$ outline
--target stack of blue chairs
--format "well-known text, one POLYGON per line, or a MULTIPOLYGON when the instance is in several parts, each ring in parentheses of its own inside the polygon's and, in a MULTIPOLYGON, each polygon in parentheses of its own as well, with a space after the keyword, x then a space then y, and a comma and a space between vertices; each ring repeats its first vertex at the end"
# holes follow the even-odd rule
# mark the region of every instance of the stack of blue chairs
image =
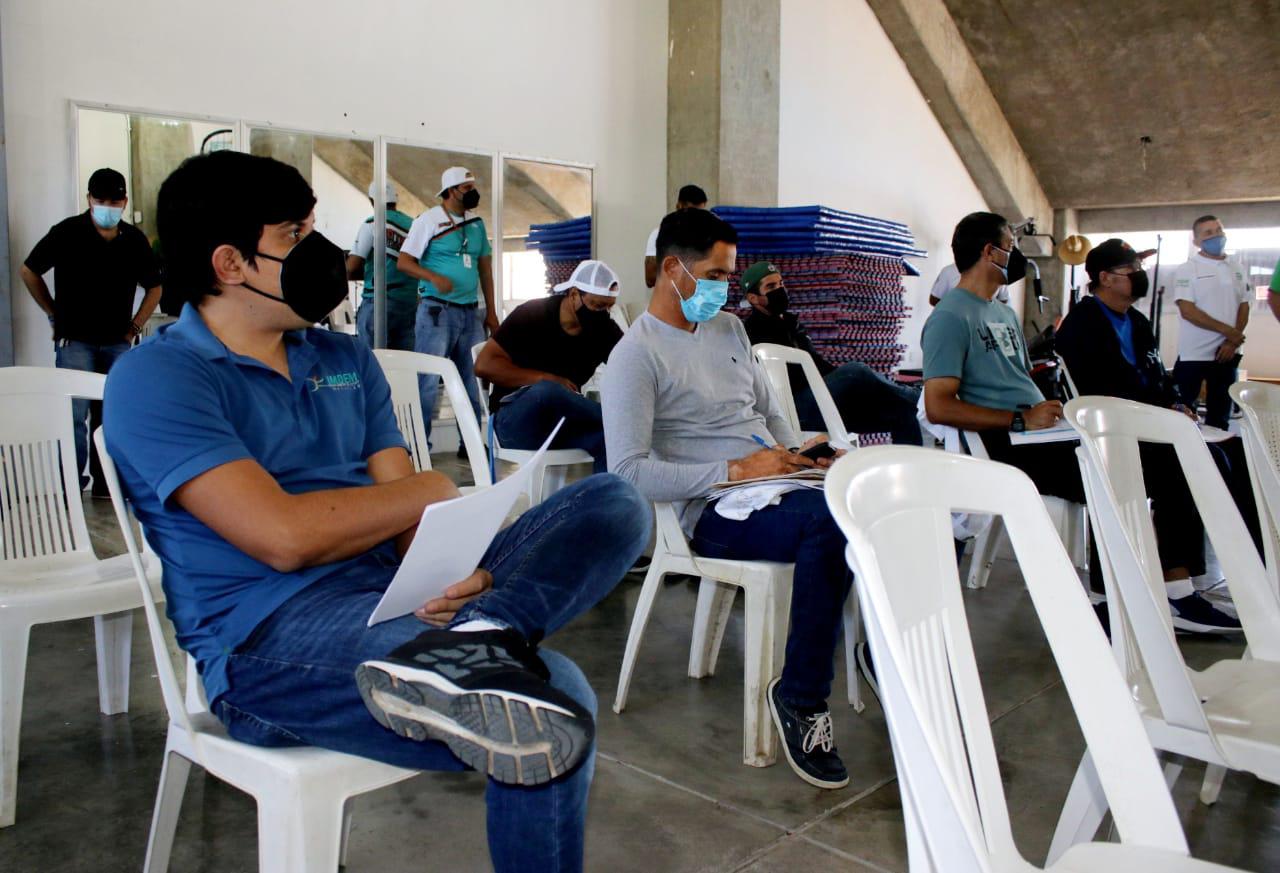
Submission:
POLYGON ((578 263, 591 257, 592 231, 592 220, 590 216, 560 222, 531 225, 525 245, 527 250, 540 252, 544 259, 548 292, 554 285, 568 280, 578 263))

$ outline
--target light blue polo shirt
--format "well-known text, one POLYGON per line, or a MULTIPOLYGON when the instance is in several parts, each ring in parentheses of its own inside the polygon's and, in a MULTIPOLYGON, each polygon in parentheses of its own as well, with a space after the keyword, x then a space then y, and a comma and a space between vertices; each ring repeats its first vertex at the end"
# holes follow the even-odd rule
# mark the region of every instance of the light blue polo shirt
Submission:
POLYGON ((285 334, 290 380, 254 359, 231 352, 209 330, 196 308, 186 305, 179 320, 119 359, 107 379, 103 413, 107 445, 145 534, 162 561, 168 615, 176 627, 178 644, 196 658, 211 703, 228 690, 227 657, 281 604, 315 581, 354 570, 393 576, 394 562, 372 552, 348 560, 282 573, 240 551, 170 499, 175 490, 208 470, 239 459, 255 459, 290 494, 371 484, 366 459, 383 449, 405 445, 393 415, 388 384, 370 350, 354 337, 315 328, 285 334))
POLYGON ((401 251, 417 259, 423 268, 447 277, 454 286, 450 294, 441 294, 432 282, 424 281, 419 282, 419 294, 424 298, 434 298, 455 304, 468 305, 478 303, 479 272, 478 265, 479 258, 492 256, 492 250, 483 220, 470 212, 460 218, 447 213, 442 206, 436 206, 422 213, 415 219, 401 251))

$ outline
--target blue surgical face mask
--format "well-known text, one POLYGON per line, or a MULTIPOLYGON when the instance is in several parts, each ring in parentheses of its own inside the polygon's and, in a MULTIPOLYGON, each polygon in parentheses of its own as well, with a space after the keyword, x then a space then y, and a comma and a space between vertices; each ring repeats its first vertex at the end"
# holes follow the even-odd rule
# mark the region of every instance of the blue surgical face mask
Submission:
POLYGON ((725 280, 719 281, 694 277, 681 261, 682 268, 695 282, 695 290, 689 298, 682 298, 673 283, 673 289, 680 301, 683 316, 691 323, 701 323, 709 320, 727 303, 729 282, 725 280))
POLYGON ((92 204, 91 209, 92 219, 97 226, 104 229, 111 229, 117 226, 121 220, 123 211, 123 207, 114 207, 97 204, 92 204))
POLYGON ((1217 257, 1222 256, 1225 250, 1227 239, 1225 235, 1214 236, 1201 241, 1200 247, 1206 254, 1217 257))

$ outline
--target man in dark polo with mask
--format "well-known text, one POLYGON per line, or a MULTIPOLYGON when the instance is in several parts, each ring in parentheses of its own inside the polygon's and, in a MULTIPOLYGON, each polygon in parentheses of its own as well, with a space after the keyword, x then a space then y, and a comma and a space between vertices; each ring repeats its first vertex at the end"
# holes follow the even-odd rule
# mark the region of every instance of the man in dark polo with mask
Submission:
MULTIPOLYGON (((791 307, 791 302, 780 271, 766 260, 751 265, 740 278, 744 300, 753 310, 744 325, 752 345, 770 343, 803 350, 811 356, 838 409, 847 431, 862 434, 889 432, 895 444, 921 445, 921 435, 916 416, 919 395, 917 391, 893 382, 861 362, 849 361, 837 367, 826 360, 814 346, 791 307)), ((792 365, 788 372, 800 426, 805 431, 823 431, 825 426, 813 394, 801 369, 792 365)))
MULTIPOLYGON (((100 168, 89 177, 86 211, 56 224, 35 246, 21 268, 21 276, 29 292, 51 321, 57 367, 107 374, 117 359, 129 349, 159 301, 161 290, 159 264, 143 231, 122 220, 128 204, 125 177, 114 169, 100 168), (42 275, 53 269, 55 290, 51 293, 42 275), (135 310, 135 298, 139 286, 147 293, 135 310)), ((78 399, 73 401, 73 433, 81 489, 88 483, 84 465, 89 459, 95 497, 108 497, 95 456, 88 458, 87 433, 101 424, 101 403, 78 399)))

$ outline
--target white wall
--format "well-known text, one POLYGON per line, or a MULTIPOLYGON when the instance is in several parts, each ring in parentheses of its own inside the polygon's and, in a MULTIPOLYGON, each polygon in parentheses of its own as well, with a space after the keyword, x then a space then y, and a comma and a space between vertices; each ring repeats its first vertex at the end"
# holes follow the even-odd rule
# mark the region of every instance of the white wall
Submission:
POLYGON ((15 350, 18 363, 51 364, 47 324, 16 278, 16 268, 47 227, 71 212, 75 187, 69 99, 191 114, 247 119, 306 129, 391 135, 431 143, 596 164, 598 254, 619 271, 629 300, 645 299, 640 251, 654 217, 665 210, 667 4, 653 0, 541 0, 525 3, 485 0, 457 3, 382 0, 374 5, 332 0, 234 0, 197 4, 155 0, 120 0, 106 5, 67 0, 0 0, 15 316, 15 350), (146 50, 113 54, 111 64, 99 63, 104 45, 130 45, 146 50))
MULTIPOLYGON (((968 212, 987 209, 986 204, 905 66, 865 0, 782 0, 780 94, 779 206, 821 204, 907 223, 930 258, 915 261, 923 276, 905 280, 913 316, 904 327, 903 340, 909 347, 903 366, 920 366, 919 334, 929 313, 928 292, 940 269, 952 261, 949 245, 954 225, 968 212)), ((1021 312, 1021 296, 1015 293, 1016 307, 1021 312)))

